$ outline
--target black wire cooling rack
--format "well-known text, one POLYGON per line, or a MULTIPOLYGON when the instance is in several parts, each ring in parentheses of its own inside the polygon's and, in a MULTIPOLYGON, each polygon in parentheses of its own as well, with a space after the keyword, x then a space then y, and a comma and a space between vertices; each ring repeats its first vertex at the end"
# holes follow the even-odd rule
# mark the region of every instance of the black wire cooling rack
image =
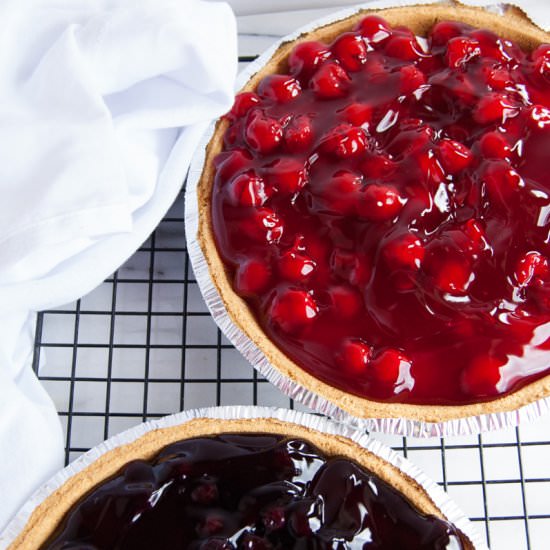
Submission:
MULTIPOLYGON (((147 241, 124 265, 93 292, 72 304, 37 314, 34 368, 56 404, 66 432, 66 461, 70 462, 86 450, 114 434, 139 423, 187 408, 217 405, 252 404, 295 408, 294 403, 258 375, 225 338, 212 321, 198 289, 185 248, 183 193, 147 241)), ((550 422, 548 417, 529 425, 484 435, 442 439, 419 439, 373 434, 413 461, 445 488, 482 532, 492 549, 544 549, 550 546, 550 422)), ((239 61, 249 62, 253 57, 244 56, 239 61)))

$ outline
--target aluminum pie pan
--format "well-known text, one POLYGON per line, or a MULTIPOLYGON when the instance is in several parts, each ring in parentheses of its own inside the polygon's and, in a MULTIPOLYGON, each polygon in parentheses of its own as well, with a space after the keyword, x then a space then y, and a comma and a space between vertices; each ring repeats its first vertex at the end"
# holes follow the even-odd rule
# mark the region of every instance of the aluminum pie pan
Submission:
POLYGON ((18 512, 0 535, 0 549, 7 549, 25 529, 34 511, 49 497, 69 480, 93 464, 102 456, 120 447, 134 442, 150 432, 178 427, 184 427, 186 423, 196 419, 227 420, 237 420, 272 419, 302 427, 327 435, 347 438, 394 467, 421 487, 446 519, 457 527, 469 540, 476 550, 488 550, 486 543, 474 525, 443 490, 415 465, 385 445, 351 426, 320 416, 288 409, 248 406, 227 406, 196 409, 185 411, 141 424, 116 435, 88 451, 54 476, 35 493, 18 512))
MULTIPOLYGON (((430 422, 402 417, 392 418, 369 418, 356 416, 344 410, 332 401, 314 392, 280 372, 276 365, 272 364, 262 350, 232 320, 212 278, 209 267, 197 237, 199 225, 199 209, 197 189, 203 170, 207 146, 215 130, 215 123, 212 123, 199 143, 189 171, 185 196, 185 224, 188 252, 197 282, 213 318, 227 338, 264 377, 289 397, 298 401, 316 411, 365 430, 406 436, 425 437, 462 436, 514 427, 524 422, 530 422, 550 411, 550 397, 543 398, 510 411, 487 413, 437 422, 430 422)), ((418 3, 414 1, 400 2, 378 2, 363 4, 314 21, 279 40, 240 73, 236 83, 236 90, 240 90, 255 73, 262 69, 279 47, 315 29, 351 16, 364 9, 382 8, 408 5, 418 3)), ((501 13, 507 8, 502 4, 490 6, 490 12, 501 13)), ((437 2, 422 2, 426 4, 437 2)))

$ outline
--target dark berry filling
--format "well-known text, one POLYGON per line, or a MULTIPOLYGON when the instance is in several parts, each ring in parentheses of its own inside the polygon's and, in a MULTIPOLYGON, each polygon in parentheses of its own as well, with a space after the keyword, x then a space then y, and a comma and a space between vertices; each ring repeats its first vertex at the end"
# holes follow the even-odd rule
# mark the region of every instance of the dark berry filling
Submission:
POLYGON ((245 296, 266 333, 298 365, 323 381, 351 393, 376 400, 424 404, 463 404, 487 400, 513 391, 549 373, 550 301, 550 171, 550 46, 540 46, 530 54, 491 32, 448 21, 436 24, 424 44, 405 28, 390 28, 381 18, 370 16, 329 44, 307 42, 296 45, 288 60, 288 74, 265 77, 255 93, 240 94, 229 116, 224 151, 217 156, 212 211, 216 242, 240 295, 245 296))
POLYGON ((46 545, 48 549, 124 550, 157 549, 235 550, 346 549, 364 547, 379 549, 414 548, 420 550, 454 548, 463 548, 461 537, 454 527, 443 520, 418 512, 402 495, 381 479, 349 460, 336 457, 329 458, 306 441, 270 435, 251 434, 190 439, 166 447, 151 464, 143 461, 130 462, 119 475, 99 486, 72 509, 57 532, 46 545))

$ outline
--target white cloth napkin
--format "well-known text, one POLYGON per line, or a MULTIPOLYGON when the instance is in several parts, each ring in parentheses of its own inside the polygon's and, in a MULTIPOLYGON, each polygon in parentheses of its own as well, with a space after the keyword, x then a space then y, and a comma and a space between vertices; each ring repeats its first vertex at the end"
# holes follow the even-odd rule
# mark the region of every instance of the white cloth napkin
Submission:
MULTIPOLYGON (((16 509, 34 489, 63 464, 63 436, 55 408, 38 380, 29 366, 32 360, 34 325, 34 316, 27 316, 26 311, 16 315, 11 314, 9 319, 0 316, 2 335, 0 343, 0 495, 5 496, 0 507, 0 529, 16 509)), ((0 548, 3 547, 0 534, 0 548)))
POLYGON ((61 464, 61 433, 53 405, 31 371, 33 312, 69 302, 92 290, 129 257, 148 236, 173 202, 184 180, 188 164, 200 135, 210 120, 226 112, 231 106, 237 63, 235 18, 227 4, 197 0, 3 0, 0 4, 0 495, 0 529, 33 488, 61 464))

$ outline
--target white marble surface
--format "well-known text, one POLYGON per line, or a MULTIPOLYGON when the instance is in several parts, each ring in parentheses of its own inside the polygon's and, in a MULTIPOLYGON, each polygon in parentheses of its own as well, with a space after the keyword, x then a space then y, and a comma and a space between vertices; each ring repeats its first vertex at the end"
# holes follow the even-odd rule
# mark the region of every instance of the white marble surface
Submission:
MULTIPOLYGON (((40 350, 40 373, 61 414, 67 430, 68 458, 73 459, 86 449, 107 437, 143 420, 188 408, 220 404, 249 404, 289 406, 289 399, 263 380, 257 381, 253 370, 219 333, 208 315, 184 253, 183 208, 181 196, 154 234, 154 254, 151 239, 117 272, 117 282, 106 282, 80 301, 44 314, 40 350)), ((489 537, 492 548, 517 550, 529 548, 546 549, 550 526, 550 418, 546 417, 532 424, 483 435, 439 440, 404 438, 378 434, 374 435, 404 453, 436 481, 443 484, 455 500, 489 537)), ((240 55, 254 55, 271 44, 277 37, 310 20, 312 12, 293 12, 289 14, 244 17, 240 19, 240 55)), ((327 10, 319 10, 312 15, 324 14, 327 10)))

